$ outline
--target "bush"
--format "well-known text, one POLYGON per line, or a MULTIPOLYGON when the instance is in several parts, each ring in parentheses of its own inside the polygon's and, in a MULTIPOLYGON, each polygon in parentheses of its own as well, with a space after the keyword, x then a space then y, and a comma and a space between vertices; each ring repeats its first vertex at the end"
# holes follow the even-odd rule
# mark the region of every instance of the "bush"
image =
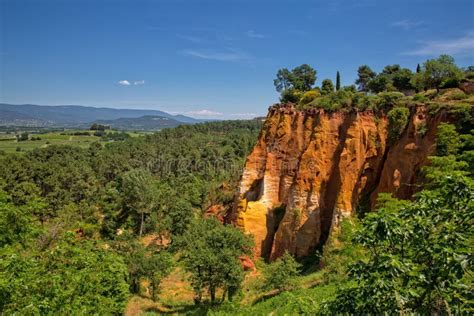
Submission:
POLYGON ((293 289, 297 285, 295 278, 298 274, 301 267, 291 255, 286 252, 283 256, 267 266, 263 271, 264 277, 264 288, 268 290, 275 289, 282 291, 293 289))
POLYGON ((358 93, 353 96, 353 104, 356 109, 360 111, 371 110, 377 110, 380 99, 377 95, 372 95, 368 96, 363 93, 358 93))
POLYGON ((280 101, 283 103, 298 103, 301 97, 301 92, 297 90, 291 88, 289 89, 283 90, 281 93, 280 101))
POLYGON ((422 94, 415 94, 413 97, 413 101, 424 102, 428 101, 428 98, 422 94))
POLYGON ((319 96, 320 96, 320 92, 315 90, 311 90, 305 93, 304 93, 299 102, 302 106, 303 105, 307 104, 313 101, 319 96))
POLYGON ((467 96, 464 92, 456 92, 449 96, 450 101, 451 100, 463 100, 468 98, 468 94, 467 96))
POLYGON ((401 102, 404 98, 404 94, 399 92, 383 92, 378 94, 380 101, 378 105, 378 108, 387 110, 395 106, 401 105, 401 102))
POLYGON ((461 144, 461 140, 459 134, 458 134, 454 125, 447 123, 442 123, 438 126, 437 133, 437 142, 436 147, 438 156, 442 156, 455 155, 458 151, 461 144))
POLYGON ((395 107, 389 111, 387 115, 389 122, 389 138, 392 142, 396 141, 403 132, 407 126, 410 113, 408 108, 404 107, 395 107))

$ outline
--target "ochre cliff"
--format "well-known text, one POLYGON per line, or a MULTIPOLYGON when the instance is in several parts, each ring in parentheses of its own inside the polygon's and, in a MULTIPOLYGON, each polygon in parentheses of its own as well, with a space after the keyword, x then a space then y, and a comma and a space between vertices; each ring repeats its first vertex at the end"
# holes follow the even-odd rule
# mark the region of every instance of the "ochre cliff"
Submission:
POLYGON ((319 109, 300 111, 289 105, 276 105, 271 107, 257 143, 247 159, 240 185, 237 200, 230 219, 246 232, 252 234, 255 240, 255 255, 273 259, 287 251, 298 257, 309 255, 323 242, 342 217, 353 215, 360 202, 373 206, 379 192, 390 192, 398 198, 409 198, 415 191, 420 168, 427 163, 427 157, 435 151, 435 133, 437 126, 447 116, 442 112, 430 117, 423 107, 412 108, 408 125, 398 140, 388 142, 388 119, 383 113, 365 112, 339 112, 329 113, 319 109))

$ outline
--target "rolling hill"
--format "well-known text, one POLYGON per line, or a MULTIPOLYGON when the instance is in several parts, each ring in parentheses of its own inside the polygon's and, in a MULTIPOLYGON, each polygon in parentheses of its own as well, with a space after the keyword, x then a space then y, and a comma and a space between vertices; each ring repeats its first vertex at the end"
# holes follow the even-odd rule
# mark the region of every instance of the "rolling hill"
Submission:
POLYGON ((157 116, 146 115, 141 117, 135 118, 121 118, 113 120, 101 120, 94 122, 96 123, 109 126, 113 129, 124 130, 144 131, 153 130, 158 130, 164 128, 170 128, 175 127, 182 124, 188 124, 169 117, 157 116))
POLYGON ((21 105, 7 104, 0 104, 0 125, 7 126, 26 126, 57 127, 87 127, 90 123, 105 120, 113 120, 146 117, 144 116, 167 118, 169 121, 163 119, 164 127, 169 127, 170 122, 193 124, 206 121, 189 117, 182 115, 173 115, 162 111, 156 110, 125 109, 99 108, 87 106, 71 105, 64 105, 54 106, 25 104, 21 105))

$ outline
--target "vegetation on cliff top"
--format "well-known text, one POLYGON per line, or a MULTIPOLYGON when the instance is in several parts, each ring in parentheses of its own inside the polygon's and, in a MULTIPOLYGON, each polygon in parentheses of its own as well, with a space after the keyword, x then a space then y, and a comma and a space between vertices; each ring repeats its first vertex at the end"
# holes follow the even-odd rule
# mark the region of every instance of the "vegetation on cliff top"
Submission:
MULTIPOLYGON (((342 87, 335 89, 333 83, 330 79, 323 79, 321 87, 314 87, 317 78, 316 71, 308 65, 303 65, 290 71, 286 68, 280 69, 274 82, 277 91, 281 93, 281 103, 293 103, 300 109, 320 108, 330 111, 349 110, 362 111, 369 110, 378 111, 383 110, 387 111, 394 106, 405 106, 422 103, 435 105, 440 102, 449 103, 455 103, 461 105, 474 104, 473 97, 458 89, 448 95, 440 89, 458 88, 462 82, 474 84, 474 70, 473 66, 462 69, 457 67, 452 57, 442 54, 439 58, 428 60, 414 72, 399 65, 388 65, 378 74, 366 65, 360 66, 358 72, 357 87, 354 85, 342 87), (304 72, 300 71, 301 66, 306 70, 304 72)), ((336 80, 340 82, 340 75, 337 71, 336 80)))

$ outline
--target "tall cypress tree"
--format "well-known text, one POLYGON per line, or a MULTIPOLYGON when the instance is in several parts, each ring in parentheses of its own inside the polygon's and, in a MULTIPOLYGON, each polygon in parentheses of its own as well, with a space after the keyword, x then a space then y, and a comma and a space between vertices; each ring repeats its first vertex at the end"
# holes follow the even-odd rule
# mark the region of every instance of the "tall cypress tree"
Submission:
POLYGON ((336 80, 336 91, 340 90, 340 75, 339 71, 337 71, 336 80))
POLYGON ((416 73, 420 73, 421 69, 420 65, 418 64, 417 63, 416 73))

